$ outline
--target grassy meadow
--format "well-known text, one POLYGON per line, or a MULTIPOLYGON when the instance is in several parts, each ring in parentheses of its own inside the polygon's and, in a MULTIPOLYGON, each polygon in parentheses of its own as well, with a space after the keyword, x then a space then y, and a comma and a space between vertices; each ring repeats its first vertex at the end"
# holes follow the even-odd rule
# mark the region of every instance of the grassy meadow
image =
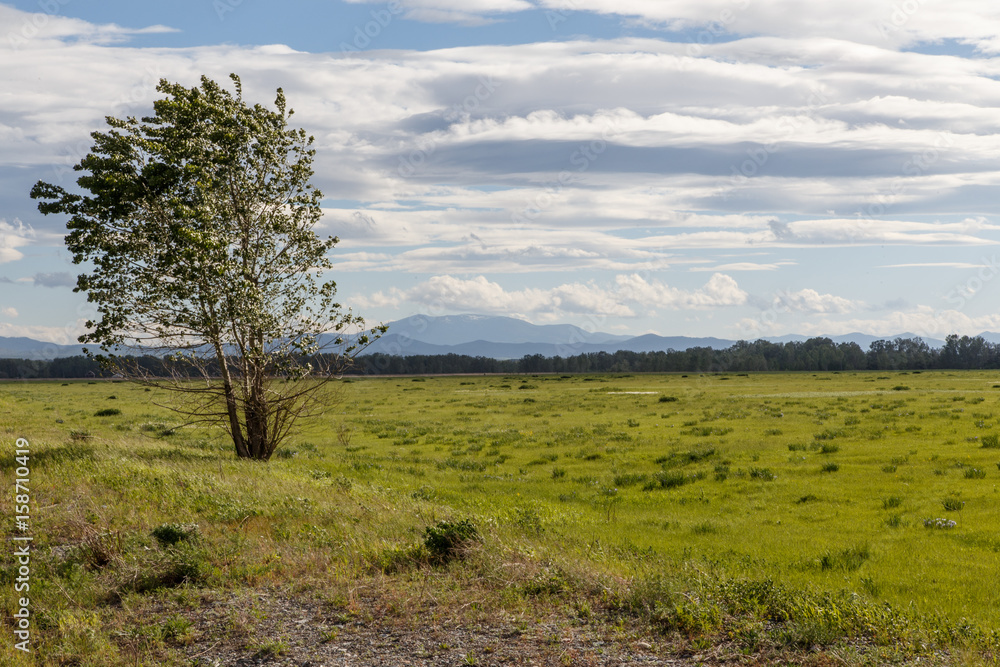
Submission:
MULTIPOLYGON (((267 464, 237 461, 221 431, 182 425, 180 417, 154 404, 170 397, 129 383, 76 381, 0 383, 5 483, 12 487, 15 437, 31 442, 33 639, 40 664, 186 664, 204 638, 190 618, 197 608, 264 589, 321 599, 332 615, 369 615, 372 607, 415 623, 442 613, 536 617, 556 609, 576 621, 658 633, 680 652, 724 644, 728 655, 785 655, 821 647, 849 665, 897 662, 942 650, 955 661, 989 661, 1000 646, 1000 494, 1000 372, 974 372, 352 378, 339 383, 325 416, 301 431, 267 464), (437 558, 427 529, 466 520, 475 528, 474 548, 456 558, 437 558)), ((252 652, 282 654, 282 637, 259 635, 234 604, 218 632, 252 652)), ((5 552, 0 594, 8 627, 14 608, 12 556, 5 552)), ((32 664, 4 643, 3 664, 32 664)), ((10 491, 2 507, 12 517, 10 491)))

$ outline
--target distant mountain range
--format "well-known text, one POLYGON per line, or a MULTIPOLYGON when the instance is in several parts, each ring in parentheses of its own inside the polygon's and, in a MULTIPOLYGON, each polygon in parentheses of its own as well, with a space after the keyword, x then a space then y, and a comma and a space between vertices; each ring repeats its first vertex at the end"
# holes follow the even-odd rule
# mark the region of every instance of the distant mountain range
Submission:
POLYGON ((24 337, 0 337, 0 358, 9 359, 26 359, 41 360, 82 355, 84 345, 62 345, 40 341, 24 337))
MULTIPOLYGON (((697 347, 723 349, 732 346, 737 341, 710 337, 662 336, 652 334, 630 336, 588 331, 570 324, 536 325, 515 318, 466 314, 449 316, 411 316, 389 324, 389 332, 365 350, 364 354, 381 353, 406 356, 455 354, 503 359, 515 359, 528 355, 557 356, 566 357, 580 354, 624 350, 638 352, 681 350, 697 347)), ((83 345, 59 345, 26 338, 0 338, 0 358, 49 359, 82 354, 83 345)), ((922 338, 909 332, 890 336, 875 336, 859 332, 836 336, 823 336, 837 343, 855 342, 866 352, 873 341, 900 338, 922 338)), ((777 343, 804 341, 816 336, 787 335, 765 339, 777 343)), ((1000 343, 1000 333, 984 332, 978 335, 993 343, 1000 343)), ((945 341, 923 337, 924 341, 932 348, 940 348, 945 341)))
MULTIPOLYGON (((733 345, 738 341, 711 337, 663 336, 652 334, 628 336, 586 331, 573 325, 536 325, 513 318, 481 315, 429 316, 417 315, 390 323, 388 333, 365 350, 364 354, 381 353, 406 356, 423 355, 455 354, 503 359, 515 359, 528 355, 557 356, 566 357, 580 354, 624 350, 638 352, 681 350, 697 347, 724 349, 733 345)), ((837 343, 855 342, 866 352, 874 340, 921 337, 907 332, 891 336, 877 336, 859 333, 825 337, 837 343)), ((816 336, 788 335, 765 339, 774 342, 804 341, 816 336)), ((945 341, 929 338, 922 338, 931 347, 941 347, 945 341)), ((980 335, 992 342, 1000 341, 1000 335, 987 332, 980 335)))

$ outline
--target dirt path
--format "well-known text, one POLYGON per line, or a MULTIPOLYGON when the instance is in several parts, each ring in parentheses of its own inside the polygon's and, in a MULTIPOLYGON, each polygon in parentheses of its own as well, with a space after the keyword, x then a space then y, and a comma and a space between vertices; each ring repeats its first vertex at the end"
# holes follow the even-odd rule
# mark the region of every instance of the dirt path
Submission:
POLYGON ((320 604, 260 594, 253 600, 241 599, 195 611, 194 640, 182 650, 189 664, 217 667, 247 667, 261 665, 284 665, 300 667, 363 667, 492 665, 578 666, 662 665, 683 666, 696 664, 702 656, 692 656, 692 661, 663 657, 651 641, 628 637, 628 633, 568 618, 522 619, 496 619, 459 624, 427 618, 388 618, 363 620, 324 610, 320 604))

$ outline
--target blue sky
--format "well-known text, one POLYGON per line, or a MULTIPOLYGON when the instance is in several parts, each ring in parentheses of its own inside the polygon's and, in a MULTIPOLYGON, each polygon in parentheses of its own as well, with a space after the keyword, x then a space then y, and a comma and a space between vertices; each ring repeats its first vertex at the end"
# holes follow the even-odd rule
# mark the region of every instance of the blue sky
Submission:
POLYGON ((279 85, 296 111, 294 121, 317 137, 316 185, 326 194, 321 232, 342 238, 332 257, 341 300, 372 321, 389 321, 413 314, 500 313, 539 323, 567 322, 608 332, 753 338, 786 334, 913 333, 935 337, 999 330, 1000 218, 1000 6, 981 0, 847 0, 834 4, 793 0, 416 0, 266 3, 260 0, 207 0, 158 3, 40 0, 0 4, 0 335, 69 342, 82 331, 90 308, 72 288, 77 271, 63 247, 64 220, 41 216, 26 194, 37 179, 72 186, 72 171, 106 115, 141 115, 150 109, 160 77, 194 86, 202 73, 223 82, 231 71, 241 75, 246 98, 270 104, 279 85))

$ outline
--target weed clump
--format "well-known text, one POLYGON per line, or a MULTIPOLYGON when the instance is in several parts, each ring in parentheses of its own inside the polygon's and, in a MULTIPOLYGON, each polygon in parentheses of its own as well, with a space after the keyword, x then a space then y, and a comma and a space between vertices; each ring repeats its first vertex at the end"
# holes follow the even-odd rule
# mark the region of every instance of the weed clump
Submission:
POLYGON ((193 540, 199 535, 199 529, 197 524, 187 524, 167 523, 156 527, 151 532, 152 535, 159 543, 163 547, 173 546, 182 541, 193 540))
POLYGON ((965 502, 960 500, 956 498, 947 498, 941 502, 943 507, 946 511, 960 511, 964 508, 965 502))
POLYGON ((107 408, 96 411, 94 416, 101 417, 112 416, 116 416, 121 414, 121 410, 117 408, 107 408))
POLYGON ((899 507, 902 505, 903 499, 898 496, 889 496, 891 497, 884 498, 882 502, 883 506, 883 509, 894 509, 899 507))
POLYGON ((445 563, 463 556, 468 549, 475 543, 481 542, 481 537, 475 525, 468 519, 456 522, 442 521, 425 529, 424 545, 430 554, 432 560, 439 563, 445 563))
POLYGON ((845 571, 855 571, 861 567, 863 563, 871 557, 870 547, 867 545, 859 545, 837 552, 826 552, 820 559, 820 566, 823 571, 837 569, 845 571))
POLYGON ((686 484, 694 482, 704 478, 704 472, 700 472, 689 476, 679 472, 662 471, 655 474, 652 479, 643 485, 643 490, 648 491, 662 489, 667 489, 676 488, 686 484))

